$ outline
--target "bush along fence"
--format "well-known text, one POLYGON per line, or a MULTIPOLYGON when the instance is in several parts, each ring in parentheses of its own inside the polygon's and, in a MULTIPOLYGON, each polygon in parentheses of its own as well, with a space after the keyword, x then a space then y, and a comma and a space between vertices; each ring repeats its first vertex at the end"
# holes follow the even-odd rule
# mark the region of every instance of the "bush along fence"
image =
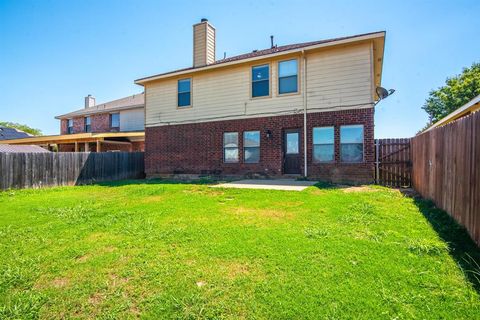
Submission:
POLYGON ((411 143, 413 168, 412 177, 413 187, 425 198, 432 200, 436 206, 446 211, 458 222, 466 228, 475 242, 480 246, 480 117, 480 111, 441 127, 433 129, 413 138, 411 143))
POLYGON ((144 178, 144 152, 133 152, 131 153, 123 152, 90 153, 0 153, 0 190, 27 188, 37 188, 49 186, 59 186, 89 184, 97 182, 127 179, 135 179, 144 178))

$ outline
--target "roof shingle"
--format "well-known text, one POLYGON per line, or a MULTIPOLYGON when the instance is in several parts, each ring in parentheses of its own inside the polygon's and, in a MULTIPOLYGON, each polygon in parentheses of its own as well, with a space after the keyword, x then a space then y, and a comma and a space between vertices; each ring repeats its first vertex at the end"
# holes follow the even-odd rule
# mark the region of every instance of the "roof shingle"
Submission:
POLYGON ((135 82, 166 75, 184 71, 195 70, 211 66, 253 58, 283 52, 326 43, 350 39, 358 37, 367 36, 375 34, 383 31, 375 32, 361 34, 350 36, 334 38, 316 41, 307 42, 278 46, 271 48, 259 50, 255 50, 251 52, 223 59, 218 60, 206 66, 196 67, 183 68, 142 78, 135 80, 135 82))
POLYGON ((33 145, 16 145, 0 144, 0 153, 47 153, 51 152, 39 146, 33 145))
POLYGON ((58 119, 75 117, 76 116, 82 116, 92 114, 121 110, 138 107, 144 107, 144 93, 140 93, 119 99, 111 101, 104 103, 98 104, 92 107, 80 109, 69 113, 57 116, 55 117, 58 119))
POLYGON ((17 139, 22 138, 31 137, 31 135, 18 129, 0 126, 0 140, 6 140, 17 139))

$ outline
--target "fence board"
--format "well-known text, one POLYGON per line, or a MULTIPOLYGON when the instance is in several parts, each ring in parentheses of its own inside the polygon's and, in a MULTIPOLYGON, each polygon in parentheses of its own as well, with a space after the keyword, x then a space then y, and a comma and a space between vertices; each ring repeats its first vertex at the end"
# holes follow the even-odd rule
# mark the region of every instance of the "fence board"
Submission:
POLYGON ((0 190, 27 188, 38 188, 48 186, 58 186, 88 184, 96 182, 129 179, 144 178, 144 152, 134 152, 130 153, 124 152, 86 153, 0 153, 0 190))
POLYGON ((413 138, 411 142, 413 169, 412 182, 415 189, 424 197, 432 200, 436 206, 448 212, 456 221, 465 226, 476 243, 480 245, 480 172, 478 168, 480 161, 480 112, 475 113, 444 126, 433 129, 413 138))

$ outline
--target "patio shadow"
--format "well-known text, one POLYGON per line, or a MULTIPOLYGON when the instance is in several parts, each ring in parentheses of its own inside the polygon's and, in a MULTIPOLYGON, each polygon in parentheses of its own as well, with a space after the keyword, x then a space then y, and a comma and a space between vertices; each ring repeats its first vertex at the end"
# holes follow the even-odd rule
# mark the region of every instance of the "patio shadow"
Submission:
POLYGON ((435 207, 434 202, 427 200, 415 195, 414 200, 415 204, 423 215, 429 222, 432 227, 437 233, 442 240, 446 242, 449 248, 449 252, 463 272, 465 276, 480 295, 480 249, 471 238, 465 228, 457 223, 450 215, 444 211, 435 207))

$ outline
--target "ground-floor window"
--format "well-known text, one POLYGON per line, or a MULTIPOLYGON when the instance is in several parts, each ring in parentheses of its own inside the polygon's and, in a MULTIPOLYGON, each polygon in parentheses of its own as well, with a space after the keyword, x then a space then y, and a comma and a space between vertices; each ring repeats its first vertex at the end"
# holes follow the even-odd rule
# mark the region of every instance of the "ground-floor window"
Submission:
POLYGON ((238 162, 239 157, 238 146, 238 132, 225 132, 223 138, 224 162, 227 163, 234 163, 238 162))
POLYGON ((244 134, 243 146, 244 150, 244 163, 258 163, 260 160, 260 131, 245 131, 244 134))
POLYGON ((334 126, 328 127, 319 127, 313 128, 313 161, 318 163, 319 162, 333 162, 335 154, 334 151, 334 126))
POLYGON ((364 130, 364 125, 346 125, 340 127, 340 158, 342 162, 349 162, 354 163, 359 162, 363 162, 363 152, 364 130))

